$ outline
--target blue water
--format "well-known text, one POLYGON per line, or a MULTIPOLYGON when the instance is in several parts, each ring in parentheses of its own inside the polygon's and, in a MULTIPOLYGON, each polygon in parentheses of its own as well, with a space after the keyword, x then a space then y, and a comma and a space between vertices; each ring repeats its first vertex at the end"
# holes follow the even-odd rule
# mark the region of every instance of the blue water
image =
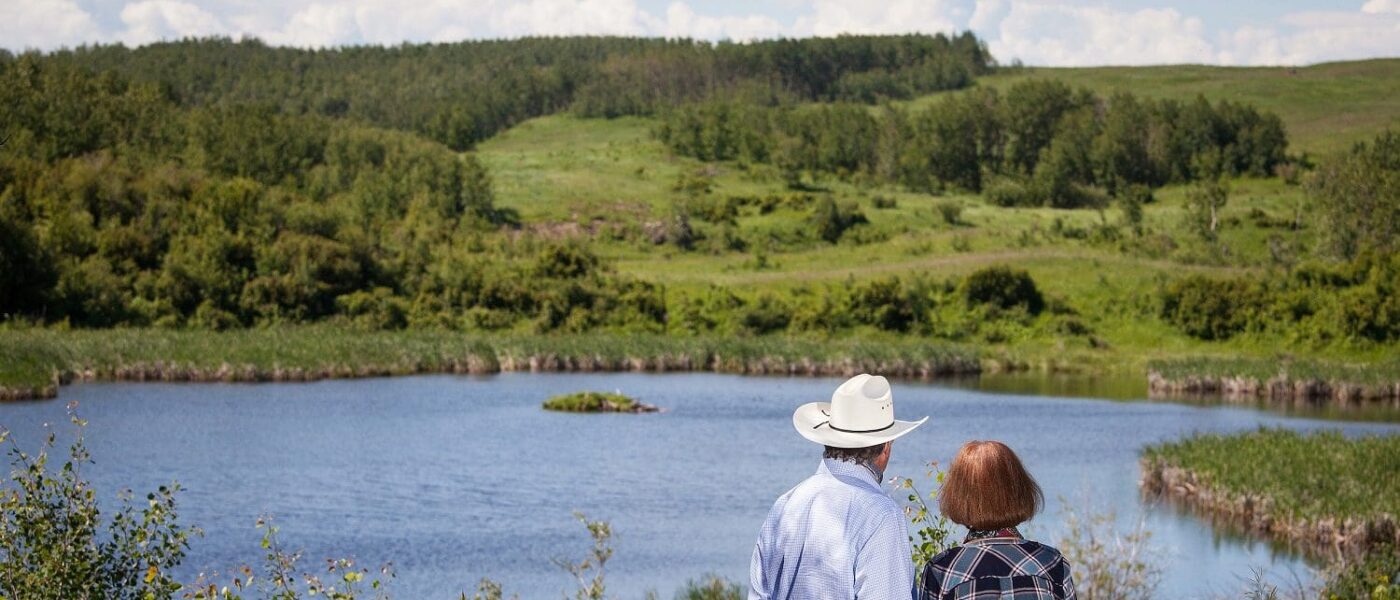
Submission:
MULTIPOLYGON (((651 589, 668 598, 687 580, 711 571, 744 582, 754 537, 774 498, 815 470, 821 451, 791 430, 790 412, 802 402, 827 399, 840 379, 747 377, 709 374, 505 374, 490 376, 429 376, 287 384, 84 384, 64 387, 58 400, 0 405, 0 422, 30 448, 39 441, 44 422, 64 423, 64 403, 78 400, 96 462, 87 472, 107 501, 123 486, 140 492, 177 479, 182 486, 181 519, 204 528, 206 537, 195 541, 184 575, 233 567, 261 557, 256 518, 272 514, 287 546, 304 550, 308 569, 327 557, 352 556, 368 567, 392 560, 397 576, 390 588, 398 598, 453 598, 487 575, 523 598, 557 598, 572 582, 550 558, 582 558, 590 543, 571 511, 612 521, 616 554, 608 568, 608 588, 620 598, 638 598, 651 589), (539 403, 553 394, 584 390, 620 391, 668 409, 653 415, 575 415, 544 412, 539 403)), ((1199 431, 1235 431, 1267 426, 1395 434, 1400 424, 1319 422, 1249 409, 1006 394, 896 381, 896 410, 903 419, 931 415, 929 423, 896 443, 887 475, 923 475, 926 460, 947 462, 965 439, 1001 439, 1018 451, 1044 488, 1049 506, 1028 528, 1032 536, 1053 543, 1061 533, 1061 500, 1115 511, 1124 527, 1143 520, 1165 571, 1159 597, 1198 597, 1236 591, 1254 568, 1283 583, 1313 577, 1305 563, 1264 543, 1222 534, 1176 509, 1145 504, 1138 493, 1138 452, 1142 445, 1199 431)))

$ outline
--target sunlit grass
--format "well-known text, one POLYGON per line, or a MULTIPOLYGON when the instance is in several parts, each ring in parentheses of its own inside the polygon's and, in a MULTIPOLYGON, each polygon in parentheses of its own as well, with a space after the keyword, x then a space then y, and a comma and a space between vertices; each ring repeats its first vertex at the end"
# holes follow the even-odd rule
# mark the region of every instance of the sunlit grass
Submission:
MULTIPOLYGON (((1369 140, 1380 129, 1400 126, 1400 58, 1320 64, 1306 67, 1223 67, 1192 65, 1137 67, 1029 68, 979 78, 977 85, 1005 89, 1028 78, 1051 78, 1087 88, 1105 96, 1121 90, 1141 96, 1188 101, 1200 94, 1213 102, 1223 100, 1248 103, 1277 114, 1285 121, 1292 152, 1305 151, 1315 156, 1335 154, 1349 149, 1355 142, 1369 140)), ((914 100, 912 104, 920 106, 935 102, 938 94, 914 100)))
POLYGON ((442 372, 494 372, 498 370, 686 370, 749 373, 834 374, 852 370, 882 371, 894 375, 917 376, 976 372, 980 367, 978 351, 954 344, 914 339, 886 340, 825 340, 783 337, 669 337, 654 335, 593 334, 570 336, 466 334, 448 331, 359 331, 323 325, 253 329, 219 332, 149 329, 76 330, 34 329, 0 329, 0 387, 37 389, 68 378, 175 380, 294 380, 442 372))
POLYGON ((1146 448, 1142 453, 1146 462, 1159 461, 1194 473, 1214 489, 1238 496, 1267 497, 1277 515, 1300 519, 1353 519, 1359 521, 1400 512, 1400 453, 1400 436, 1368 436, 1348 438, 1335 431, 1304 433, 1286 430, 1261 430, 1233 435, 1205 434, 1146 448))

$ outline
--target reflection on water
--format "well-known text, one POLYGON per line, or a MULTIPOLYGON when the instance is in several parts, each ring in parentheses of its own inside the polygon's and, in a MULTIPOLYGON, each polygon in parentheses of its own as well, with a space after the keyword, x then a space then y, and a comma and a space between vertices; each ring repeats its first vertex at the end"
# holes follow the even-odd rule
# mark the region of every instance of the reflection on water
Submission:
POLYGON ((1014 394, 1106 399, 1110 400, 1163 402, 1203 406, 1232 406, 1271 412, 1288 416, 1311 419, 1347 421, 1400 422, 1400 403, 1393 401, 1367 401, 1344 404, 1308 400, 1290 401, 1276 401, 1263 398, 1232 398, 1219 394, 1177 394, 1148 396, 1146 377, 1126 374, 1090 375, 1032 372, 1013 372, 1009 373, 992 373, 946 380, 949 385, 977 391, 1014 394))
POLYGON ((1000 372, 947 380, 950 385, 981 391, 1014 394, 1106 399, 1113 400, 1141 400, 1147 397, 1147 383, 1145 377, 1125 374, 1089 375, 1037 372, 1000 372))
MULTIPOLYGON (((207 531, 190 552, 184 575, 241 564, 259 556, 256 517, 275 515, 285 541, 304 550, 309 565, 323 557, 351 555, 370 567, 392 559, 399 575, 391 589, 401 598, 451 598, 488 575, 524 598, 557 597, 571 582, 549 559, 582 556, 589 544, 571 510, 613 522, 617 555, 609 565, 609 588, 622 598, 640 597, 650 588, 667 597, 686 580, 710 571, 743 582, 755 536, 774 499, 815 469, 821 450, 792 431, 791 413, 801 403, 828 398, 840 379, 632 373, 504 374, 480 377, 442 375, 303 383, 233 384, 103 383, 65 387, 59 400, 0 405, 0 422, 28 447, 38 444, 44 422, 63 423, 63 403, 76 399, 90 424, 87 438, 97 464, 87 472, 109 502, 119 488, 145 490, 177 480, 185 487, 180 516, 207 531), (587 415, 544 412, 539 403, 552 395, 582 390, 618 391, 668 410, 650 415, 587 415)), ((1000 439, 1015 448, 1045 490, 1048 510, 1031 524, 1034 535, 1053 544, 1063 532, 1063 508, 1093 506, 1115 511, 1126 528, 1143 519, 1166 570, 1159 597, 1197 597, 1233 589, 1256 566, 1283 583, 1309 568, 1295 555, 1249 539, 1224 537, 1199 518, 1140 501, 1138 456, 1142 446, 1198 432, 1230 432, 1272 426, 1295 429, 1340 428, 1348 434, 1400 432, 1400 424, 1317 421, 1237 407, 1081 399, 1080 387, 1039 395, 915 382, 895 382, 896 409, 903 418, 930 415, 930 422, 896 443, 888 475, 922 475, 925 460, 947 462, 966 439, 1000 439)))

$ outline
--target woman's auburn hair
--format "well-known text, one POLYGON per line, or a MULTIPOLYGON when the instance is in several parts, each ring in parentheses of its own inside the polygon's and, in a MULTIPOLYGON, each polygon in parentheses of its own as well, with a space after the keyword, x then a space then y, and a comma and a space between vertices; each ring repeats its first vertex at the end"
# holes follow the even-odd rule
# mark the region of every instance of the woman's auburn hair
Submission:
POLYGON ((952 521, 974 530, 993 530, 1012 527, 1029 520, 1040 511, 1044 502, 1040 487, 1024 467, 1017 455, 1006 445, 997 441, 971 441, 962 446, 948 471, 939 494, 940 512, 952 521))

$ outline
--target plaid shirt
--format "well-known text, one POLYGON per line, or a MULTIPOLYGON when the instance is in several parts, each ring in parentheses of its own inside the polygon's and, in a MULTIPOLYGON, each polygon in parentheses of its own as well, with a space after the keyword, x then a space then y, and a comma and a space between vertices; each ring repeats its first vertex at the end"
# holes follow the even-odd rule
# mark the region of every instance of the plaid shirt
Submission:
POLYGON ((993 537, 969 541, 962 546, 945 551, 925 565, 917 595, 918 600, 1076 600, 1076 592, 1069 565, 1058 550, 1048 546, 1016 537, 993 537))

